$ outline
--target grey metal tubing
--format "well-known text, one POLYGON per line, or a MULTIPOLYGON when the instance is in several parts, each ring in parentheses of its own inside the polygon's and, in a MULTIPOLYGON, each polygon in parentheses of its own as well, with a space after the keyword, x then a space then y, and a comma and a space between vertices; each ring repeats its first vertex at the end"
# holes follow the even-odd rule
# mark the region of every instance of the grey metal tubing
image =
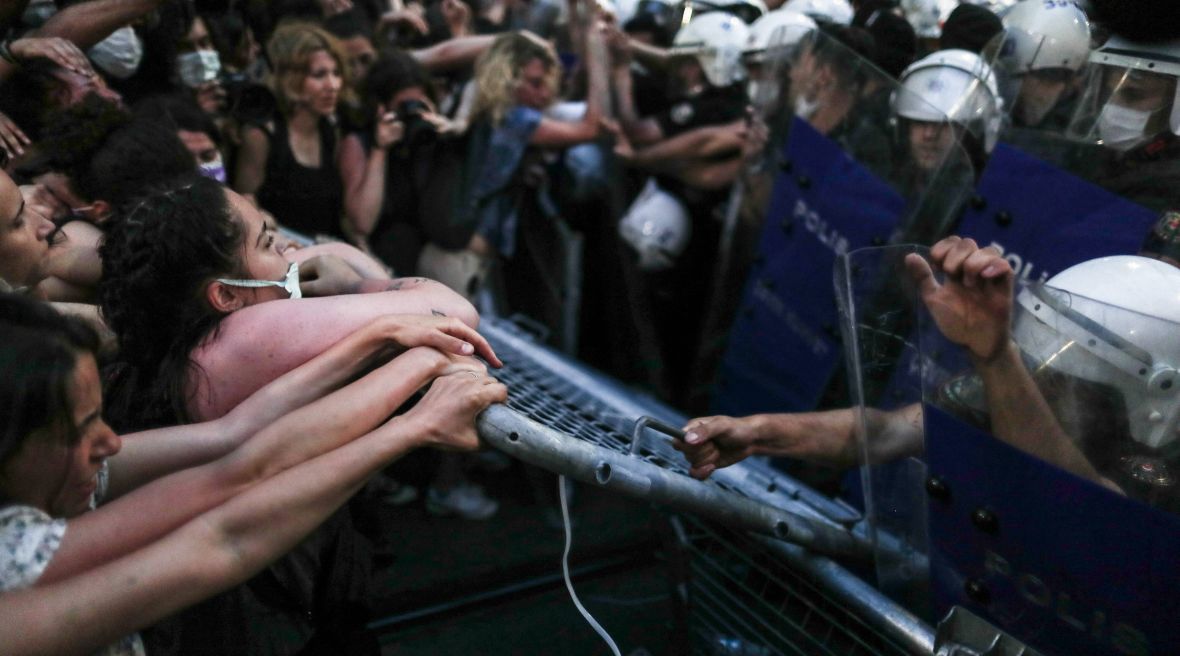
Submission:
POLYGON ((480 436, 492 446, 515 458, 574 479, 704 517, 725 525, 785 540, 823 554, 867 560, 872 554, 867 541, 844 528, 823 521, 756 502, 739 495, 667 470, 640 459, 576 439, 542 425, 502 405, 495 405, 483 412, 476 422, 480 436))
POLYGON ((914 656, 933 656, 935 631, 933 627, 833 561, 820 555, 811 553, 795 545, 759 536, 754 536, 774 553, 780 556, 798 571, 806 572, 816 579, 823 582, 825 593, 832 596, 846 608, 873 628, 900 645, 914 656))
POLYGON ((645 415, 637 419, 633 433, 632 440, 629 451, 631 455, 637 454, 641 446, 644 431, 649 428, 663 433, 673 438, 680 439, 684 437, 684 432, 657 419, 649 415, 645 415))

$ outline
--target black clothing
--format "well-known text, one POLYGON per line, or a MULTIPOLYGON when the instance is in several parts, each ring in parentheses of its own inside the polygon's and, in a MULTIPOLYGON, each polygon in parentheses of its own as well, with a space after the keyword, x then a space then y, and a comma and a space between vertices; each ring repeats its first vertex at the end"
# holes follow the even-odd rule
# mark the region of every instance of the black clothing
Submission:
POLYGON ((326 119, 321 119, 318 126, 320 138, 320 166, 316 168, 305 167, 296 160, 290 146, 288 127, 282 117, 275 116, 273 134, 264 127, 263 131, 269 138, 270 146, 265 169, 265 181, 256 194, 259 205, 274 215, 282 225, 310 236, 324 234, 344 239, 341 223, 343 212, 343 182, 335 163, 337 140, 333 125, 326 119))

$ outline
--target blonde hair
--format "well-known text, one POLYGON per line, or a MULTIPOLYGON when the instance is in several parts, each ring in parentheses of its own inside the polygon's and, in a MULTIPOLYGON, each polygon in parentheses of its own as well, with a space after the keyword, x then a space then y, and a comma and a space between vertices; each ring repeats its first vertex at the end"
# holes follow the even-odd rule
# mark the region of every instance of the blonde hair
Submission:
POLYGON ((472 113, 473 118, 487 114, 493 124, 499 124, 510 109, 517 104, 516 91, 522 69, 533 60, 539 59, 547 69, 546 82, 553 94, 557 94, 561 67, 553 48, 546 42, 536 37, 519 32, 512 32, 497 37, 489 49, 480 56, 476 64, 474 80, 476 89, 476 98, 472 113))
POLYGON ((316 52, 325 51, 334 59, 343 82, 340 96, 342 100, 350 100, 350 81, 346 55, 338 39, 320 27, 307 23, 286 23, 277 28, 267 44, 267 54, 273 70, 269 78, 269 85, 275 96, 281 112, 289 117, 300 100, 302 85, 309 72, 311 58, 316 52))

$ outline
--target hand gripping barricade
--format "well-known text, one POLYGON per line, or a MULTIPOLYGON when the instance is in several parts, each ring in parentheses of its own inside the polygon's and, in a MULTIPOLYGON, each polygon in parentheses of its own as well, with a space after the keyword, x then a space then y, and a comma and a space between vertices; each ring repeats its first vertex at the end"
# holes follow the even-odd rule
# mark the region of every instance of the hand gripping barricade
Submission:
POLYGON ((1044 655, 1169 653, 1180 641, 1180 598, 1174 593, 1180 562, 1172 556, 1180 546, 1180 496, 1175 475, 1180 464, 1180 395, 1173 380, 1180 362, 1180 271, 1162 262, 1133 256, 1102 257, 1068 268, 1047 280, 1018 287, 1012 307, 1013 356, 994 359, 986 373, 973 365, 962 335, 943 316, 932 317, 914 289, 893 297, 902 303, 874 305, 883 277, 898 276, 895 287, 905 290, 910 278, 900 263, 907 249, 898 247, 850 254, 836 278, 846 289, 851 367, 860 399, 863 474, 880 586, 928 618, 977 616, 1044 655), (915 352, 923 370, 904 398, 872 399, 873 372, 896 351, 895 341, 915 352), (912 317, 913 329, 897 335, 898 314, 912 317), (883 415, 908 421, 905 431, 880 419, 883 415), (928 588, 926 600, 905 596, 928 588), (899 569, 914 579, 898 582, 899 569))
POLYGON ((845 567, 863 567, 871 557, 857 512, 816 492, 754 458, 718 471, 705 483, 687 478, 684 458, 669 447, 666 425, 680 426, 687 417, 556 352, 510 321, 488 316, 480 328, 506 365, 493 373, 511 389, 507 405, 490 408, 477 420, 481 437, 490 445, 524 461, 607 490, 613 490, 693 515, 673 519, 677 539, 691 559, 691 573, 677 581, 675 601, 686 604, 687 637, 693 642, 693 653, 838 654, 873 656, 932 654, 935 641, 933 628, 877 591, 845 567))
POLYGON ((770 157, 762 175, 747 176, 747 198, 762 207, 743 207, 742 215, 762 217, 759 244, 728 337, 713 400, 714 411, 733 414, 814 409, 841 360, 837 308, 828 281, 837 256, 864 246, 885 244, 920 227, 936 233, 947 223, 974 182, 972 163, 945 115, 838 41, 817 30, 800 37, 778 40, 789 45, 772 56, 777 102, 767 106, 762 118, 768 128, 770 157), (894 110, 900 106, 925 109, 924 120, 943 117, 932 125, 952 136, 937 147, 923 147, 924 164, 918 165, 907 127, 911 119, 896 120, 894 110), (784 143, 776 141, 786 124, 791 125, 784 143))

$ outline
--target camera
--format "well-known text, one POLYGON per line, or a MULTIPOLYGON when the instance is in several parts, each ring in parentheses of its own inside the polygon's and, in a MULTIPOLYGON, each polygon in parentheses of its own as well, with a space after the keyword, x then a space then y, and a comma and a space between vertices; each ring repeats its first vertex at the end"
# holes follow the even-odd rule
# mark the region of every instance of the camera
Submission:
POLYGON ((430 111, 429 105, 421 100, 409 99, 398 104, 395 111, 405 127, 403 142, 409 148, 431 141, 438 135, 435 126, 423 118, 423 114, 430 111))

